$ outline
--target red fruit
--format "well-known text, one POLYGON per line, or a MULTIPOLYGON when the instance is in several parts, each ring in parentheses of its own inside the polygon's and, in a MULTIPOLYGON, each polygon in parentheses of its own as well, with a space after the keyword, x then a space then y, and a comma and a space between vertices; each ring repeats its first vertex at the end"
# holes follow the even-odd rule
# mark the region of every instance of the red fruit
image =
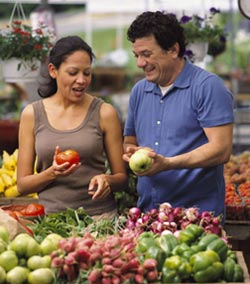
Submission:
POLYGON ((55 159, 57 163, 58 164, 60 165, 67 162, 69 163, 69 167, 73 165, 74 164, 78 164, 80 161, 80 156, 77 151, 70 149, 65 151, 64 151, 57 154, 55 159))

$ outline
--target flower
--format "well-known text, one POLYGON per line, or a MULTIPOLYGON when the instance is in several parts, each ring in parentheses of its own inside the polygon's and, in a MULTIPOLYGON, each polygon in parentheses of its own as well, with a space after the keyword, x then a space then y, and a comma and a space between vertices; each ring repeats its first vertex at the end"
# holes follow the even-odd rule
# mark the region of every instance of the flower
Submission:
POLYGON ((35 64, 36 60, 41 61, 45 58, 52 46, 53 34, 48 32, 44 33, 46 27, 41 24, 39 28, 35 29, 28 25, 23 24, 21 21, 15 20, 5 29, 0 30, 0 58, 3 60, 7 60, 13 58, 21 59, 17 69, 21 69, 21 65, 25 65, 25 62, 30 62, 30 66, 35 68, 35 64))
MULTIPOLYGON (((215 15, 220 13, 220 10, 213 7, 209 9, 210 15, 203 18, 197 15, 187 16, 188 15, 183 15, 180 20, 180 24, 184 29, 185 38, 186 36, 187 45, 191 43, 198 42, 208 42, 208 54, 214 56, 218 55, 224 51, 226 47, 226 34, 223 27, 215 23, 214 18, 215 15)), ((187 53, 190 53, 190 51, 187 50, 187 53)))

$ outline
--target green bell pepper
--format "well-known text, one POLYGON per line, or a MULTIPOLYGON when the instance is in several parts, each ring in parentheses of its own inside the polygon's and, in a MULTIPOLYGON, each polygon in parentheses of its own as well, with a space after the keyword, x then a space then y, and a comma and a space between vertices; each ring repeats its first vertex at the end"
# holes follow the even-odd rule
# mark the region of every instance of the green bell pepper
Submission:
POLYGON ((178 255, 174 255, 169 257, 165 259, 162 270, 162 282, 160 283, 180 283, 184 280, 186 280, 190 278, 192 271, 191 265, 189 263, 186 259, 178 255))
POLYGON ((166 257, 168 257, 172 255, 172 252, 173 250, 179 243, 178 239, 173 235, 169 234, 165 235, 162 235, 157 238, 156 241, 158 245, 165 253, 166 257))
POLYGON ((218 253, 218 254, 220 258, 221 262, 224 262, 227 257, 228 246, 220 237, 216 240, 215 240, 208 244, 206 249, 208 250, 212 250, 218 253))
POLYGON ((222 277, 224 268, 219 256, 215 251, 211 250, 205 250, 207 251, 202 251, 195 254, 191 256, 190 261, 191 266, 193 271, 193 279, 194 277, 195 282, 202 283, 217 282, 222 277))
POLYGON ((231 249, 228 248, 227 254, 227 258, 231 258, 232 259, 236 262, 237 262, 237 260, 235 252, 231 249))
POLYGON ((208 234, 207 234, 202 237, 201 238, 198 243, 198 247, 199 246, 201 250, 206 250, 207 246, 213 241, 219 239, 219 236, 215 234, 211 233, 210 233, 208 234))
POLYGON ((157 245, 153 245, 148 248, 145 254, 145 259, 152 258, 157 260, 157 267, 158 271, 161 271, 162 269, 163 264, 166 258, 166 255, 164 251, 157 245))
POLYGON ((174 255, 178 255, 188 260, 189 260, 192 255, 196 253, 196 251, 191 247, 187 244, 186 243, 182 243, 178 245, 173 249, 172 254, 174 255))
POLYGON ((156 240, 157 236, 152 232, 143 232, 138 238, 136 247, 135 249, 137 253, 142 254, 146 253, 149 247, 157 245, 156 244, 156 240))
POLYGON ((196 224, 189 224, 186 228, 180 231, 179 240, 180 242, 190 244, 196 242, 199 237, 204 233, 204 229, 203 227, 196 224))
POLYGON ((224 265, 224 277, 222 278, 228 282, 244 282, 244 273, 242 267, 234 260, 230 257, 229 257, 225 260, 224 265))

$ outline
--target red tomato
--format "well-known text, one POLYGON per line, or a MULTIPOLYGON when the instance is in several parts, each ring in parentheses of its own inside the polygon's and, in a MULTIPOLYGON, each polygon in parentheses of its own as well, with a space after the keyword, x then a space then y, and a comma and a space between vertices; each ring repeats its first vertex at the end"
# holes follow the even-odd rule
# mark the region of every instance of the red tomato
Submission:
POLYGON ((58 153, 56 156, 56 161, 58 165, 62 164, 66 162, 69 162, 69 166, 76 164, 80 162, 80 157, 77 151, 71 149, 58 153))
POLYGON ((22 216, 41 216, 45 214, 44 206, 42 204, 34 203, 30 203, 32 204, 28 204, 25 209, 23 209, 21 213, 24 215, 22 216))

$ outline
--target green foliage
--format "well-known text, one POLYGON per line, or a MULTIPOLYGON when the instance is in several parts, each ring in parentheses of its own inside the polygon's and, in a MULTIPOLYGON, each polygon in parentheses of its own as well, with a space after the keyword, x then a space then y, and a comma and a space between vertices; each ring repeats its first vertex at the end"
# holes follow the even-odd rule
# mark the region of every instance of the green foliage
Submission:
POLYGON ((129 208, 134 207, 136 207, 137 198, 138 198, 136 187, 137 182, 137 178, 129 169, 128 172, 129 171, 128 176, 129 174, 129 180, 127 189, 123 191, 117 192, 115 193, 115 197, 117 204, 118 209, 118 213, 121 215, 127 215, 129 208))
POLYGON ((190 43, 199 41, 206 42, 211 42, 215 40, 218 42, 219 41, 223 38, 224 41, 226 39, 226 35, 224 31, 224 27, 220 25, 220 24, 216 22, 214 16, 219 13, 221 12, 215 8, 211 8, 210 11, 210 15, 206 16, 203 18, 195 14, 191 16, 188 16, 184 15, 180 20, 180 22, 184 30, 184 33, 186 37, 187 42, 190 43))

